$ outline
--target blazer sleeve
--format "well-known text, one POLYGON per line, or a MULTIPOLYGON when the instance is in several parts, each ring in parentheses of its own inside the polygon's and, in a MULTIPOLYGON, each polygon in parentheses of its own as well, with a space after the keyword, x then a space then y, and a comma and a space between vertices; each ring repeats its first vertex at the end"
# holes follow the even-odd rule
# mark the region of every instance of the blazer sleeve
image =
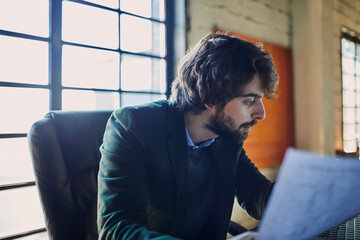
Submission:
POLYGON ((103 142, 100 148, 101 156, 98 177, 98 223, 99 239, 147 239, 166 240, 177 239, 170 236, 162 234, 158 232, 150 231, 147 227, 147 215, 148 193, 146 162, 146 151, 144 146, 144 142, 140 136, 134 117, 133 109, 129 108, 124 108, 114 112, 108 121, 105 131, 103 142))
POLYGON ((274 184, 259 172, 257 168, 249 158, 248 158, 244 149, 242 149, 240 154, 236 168, 235 181, 235 192, 237 200, 239 204, 249 215, 258 220, 260 220, 271 192, 274 184))

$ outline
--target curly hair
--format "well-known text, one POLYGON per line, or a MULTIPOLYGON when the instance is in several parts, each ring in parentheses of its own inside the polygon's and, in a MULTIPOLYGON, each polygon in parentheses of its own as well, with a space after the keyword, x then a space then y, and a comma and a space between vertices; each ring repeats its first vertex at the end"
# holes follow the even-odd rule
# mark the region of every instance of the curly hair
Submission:
POLYGON ((272 61, 272 57, 269 53, 262 51, 262 44, 256 44, 223 34, 214 33, 208 35, 203 38, 191 49, 186 54, 180 62, 178 66, 178 75, 172 84, 170 102, 174 103, 181 111, 192 111, 198 113, 206 109, 206 106, 223 106, 228 102, 242 94, 242 90, 246 84, 250 83, 257 73, 261 81, 262 89, 266 98, 273 99, 276 95, 276 89, 278 82, 278 75, 272 61))

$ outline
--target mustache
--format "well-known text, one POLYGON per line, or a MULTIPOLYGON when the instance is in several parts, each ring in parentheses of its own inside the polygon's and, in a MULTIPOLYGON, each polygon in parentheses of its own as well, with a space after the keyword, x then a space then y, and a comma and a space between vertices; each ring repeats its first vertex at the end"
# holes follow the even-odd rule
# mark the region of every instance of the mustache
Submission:
POLYGON ((245 127, 246 128, 247 127, 251 127, 257 124, 257 120, 255 118, 253 121, 244 123, 240 125, 240 128, 245 127))

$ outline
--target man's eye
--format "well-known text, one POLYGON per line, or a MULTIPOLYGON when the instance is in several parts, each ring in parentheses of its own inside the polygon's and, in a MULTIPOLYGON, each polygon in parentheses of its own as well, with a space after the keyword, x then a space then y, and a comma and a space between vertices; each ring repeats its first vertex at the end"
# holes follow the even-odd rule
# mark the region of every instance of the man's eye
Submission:
POLYGON ((255 98, 251 98, 253 99, 250 99, 246 101, 246 105, 251 105, 255 103, 256 99, 255 98))

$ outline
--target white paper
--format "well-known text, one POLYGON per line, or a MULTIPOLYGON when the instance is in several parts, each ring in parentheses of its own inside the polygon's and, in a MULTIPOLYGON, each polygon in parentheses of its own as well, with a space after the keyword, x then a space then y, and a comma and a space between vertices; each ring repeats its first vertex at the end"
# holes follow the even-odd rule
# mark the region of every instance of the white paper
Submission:
POLYGON ((325 156, 293 149, 289 149, 286 153, 283 163, 279 172, 277 180, 260 224, 258 240, 295 240, 308 239, 318 235, 360 214, 360 163, 359 159, 353 158, 343 158, 331 156, 325 156))

